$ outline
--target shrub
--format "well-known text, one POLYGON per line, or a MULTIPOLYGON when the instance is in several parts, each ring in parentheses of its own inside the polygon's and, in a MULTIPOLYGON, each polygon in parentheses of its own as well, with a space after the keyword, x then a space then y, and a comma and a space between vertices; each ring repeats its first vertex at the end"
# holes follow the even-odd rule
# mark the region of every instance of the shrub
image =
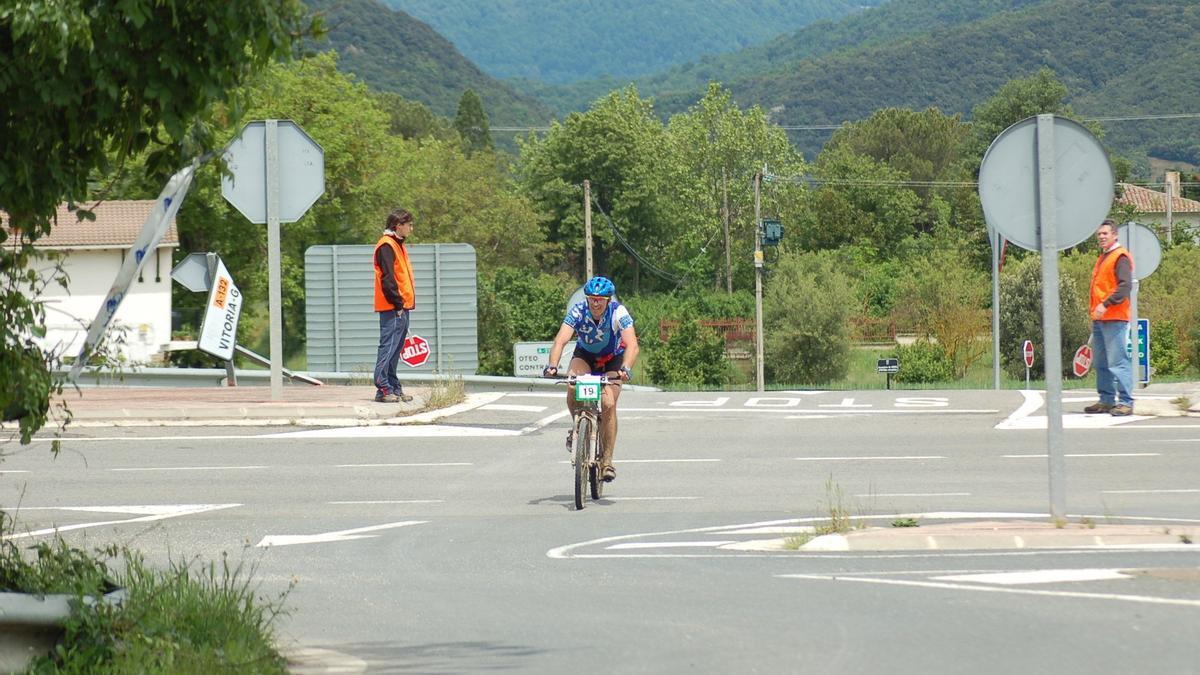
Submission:
MULTIPOLYGON (((941 382, 959 378, 987 351, 987 340, 983 338, 989 334, 988 317, 985 307, 988 303, 988 281, 984 271, 972 267, 965 248, 942 245, 918 258, 913 258, 901 285, 902 310, 923 335, 935 338, 951 370, 950 377, 938 378, 941 382)), ((932 380, 906 380, 902 376, 899 381, 936 381, 932 380)))
POLYGON ((1175 328, 1175 338, 1185 362, 1181 367, 1200 368, 1200 331, 1193 329, 1200 320, 1200 293, 1196 292, 1195 274, 1200 267, 1200 247, 1178 244, 1165 250, 1161 264, 1155 272, 1140 282, 1139 299, 1139 315, 1150 320, 1152 327, 1152 350, 1156 349, 1162 335, 1162 324, 1169 321, 1175 328))
POLYGON ((725 354, 724 340, 713 331, 701 328, 698 321, 684 321, 670 336, 666 343, 654 350, 647 361, 646 371, 649 379, 656 384, 711 386, 723 384, 728 380, 729 364, 725 354))
POLYGON ((1178 375, 1184 371, 1185 365, 1180 350, 1176 328, 1170 319, 1151 324, 1150 347, 1150 365, 1154 376, 1178 375))
POLYGON ((783 256, 772 273, 771 282, 764 299, 765 362, 764 368, 772 382, 819 385, 844 378, 849 370, 850 331, 849 320, 856 311, 855 290, 852 280, 842 272, 831 255, 822 252, 783 256))
POLYGON ((566 311, 566 304, 575 286, 566 277, 512 268, 498 268, 489 275, 478 277, 478 298, 479 374, 511 375, 513 371, 513 343, 521 341, 547 341, 552 339, 558 330, 566 311))
MULTIPOLYGON (((1025 339, 1034 341, 1036 351, 1043 355, 1035 361, 1035 371, 1044 370, 1045 345, 1042 327, 1042 289, 1040 257, 1031 255, 1021 260, 1009 262, 1002 273, 1000 283, 1000 359, 1005 371, 1013 377, 1024 379, 1025 369, 1021 348, 1025 339)), ((1086 298, 1081 298, 1072 283, 1060 272, 1060 314, 1061 356, 1064 376, 1071 373, 1073 356, 1076 349, 1089 340, 1090 325, 1086 298)))
POLYGON ((898 345, 891 355, 899 360, 900 370, 894 375, 895 381, 903 383, 920 383, 947 382, 957 378, 953 361, 941 344, 937 344, 924 340, 920 340, 910 345, 898 345))

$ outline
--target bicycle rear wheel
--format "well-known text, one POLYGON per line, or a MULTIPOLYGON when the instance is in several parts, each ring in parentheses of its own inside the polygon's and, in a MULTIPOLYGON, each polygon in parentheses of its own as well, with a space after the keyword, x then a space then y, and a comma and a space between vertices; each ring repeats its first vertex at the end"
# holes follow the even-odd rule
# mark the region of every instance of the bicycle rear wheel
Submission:
POLYGON ((592 433, 592 424, 589 418, 581 415, 577 420, 574 432, 574 460, 575 484, 574 495, 576 511, 584 508, 586 500, 586 494, 590 461, 590 448, 592 433))

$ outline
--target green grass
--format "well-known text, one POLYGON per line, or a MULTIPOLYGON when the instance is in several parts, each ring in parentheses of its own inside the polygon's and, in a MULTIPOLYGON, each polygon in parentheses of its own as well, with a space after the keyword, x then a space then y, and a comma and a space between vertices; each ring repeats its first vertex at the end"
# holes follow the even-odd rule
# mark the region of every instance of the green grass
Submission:
MULTIPOLYGON (((0 540, 0 590, 34 593, 68 593, 82 600, 116 588, 125 588, 126 598, 119 604, 74 601, 72 616, 65 622, 63 635, 52 653, 36 659, 30 667, 30 673, 286 673, 286 663, 275 648, 273 627, 290 587, 276 597, 263 597, 253 579, 253 568, 231 563, 224 553, 219 562, 176 561, 163 570, 150 567, 137 552, 114 546, 89 552, 72 547, 59 538, 22 549, 11 540, 0 540)), ((12 532, 11 521, 0 511, 0 534, 12 532)))

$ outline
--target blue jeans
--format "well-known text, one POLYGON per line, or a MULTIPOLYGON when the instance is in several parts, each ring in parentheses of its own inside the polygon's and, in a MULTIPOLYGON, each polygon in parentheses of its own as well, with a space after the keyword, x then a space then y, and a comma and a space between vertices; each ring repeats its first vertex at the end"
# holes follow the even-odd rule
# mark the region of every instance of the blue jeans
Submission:
POLYGON ((374 383, 379 394, 393 393, 398 395, 403 392, 397 376, 397 367, 409 326, 409 310, 398 312, 389 310, 378 313, 380 322, 380 339, 374 373, 374 383))
POLYGON ((1111 405, 1120 404, 1132 406, 1132 363, 1126 349, 1129 332, 1129 321, 1093 321, 1093 363, 1095 368, 1100 402, 1111 405))

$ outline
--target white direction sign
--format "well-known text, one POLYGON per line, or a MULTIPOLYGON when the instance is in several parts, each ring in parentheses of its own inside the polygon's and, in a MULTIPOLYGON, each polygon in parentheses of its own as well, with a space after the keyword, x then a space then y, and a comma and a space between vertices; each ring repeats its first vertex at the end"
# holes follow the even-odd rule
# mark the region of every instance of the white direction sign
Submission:
MULTIPOLYGON (((540 377, 544 367, 549 366, 549 354, 554 342, 519 342, 514 344, 514 375, 518 377, 540 377)), ((569 367, 576 343, 571 340, 564 348, 557 365, 561 373, 565 374, 569 367)))
POLYGON ((232 360, 236 342, 237 327, 243 303, 243 297, 221 259, 217 257, 210 290, 201 326, 197 348, 224 361, 232 360))
MULTIPOLYGON (((277 120, 277 166, 279 191, 278 218, 281 223, 298 221, 325 190, 323 150, 303 129, 290 120, 277 120)), ((234 206, 252 223, 267 223, 267 204, 268 198, 266 121, 252 121, 246 125, 239 137, 228 146, 224 158, 232 174, 222 177, 222 196, 234 206)))

